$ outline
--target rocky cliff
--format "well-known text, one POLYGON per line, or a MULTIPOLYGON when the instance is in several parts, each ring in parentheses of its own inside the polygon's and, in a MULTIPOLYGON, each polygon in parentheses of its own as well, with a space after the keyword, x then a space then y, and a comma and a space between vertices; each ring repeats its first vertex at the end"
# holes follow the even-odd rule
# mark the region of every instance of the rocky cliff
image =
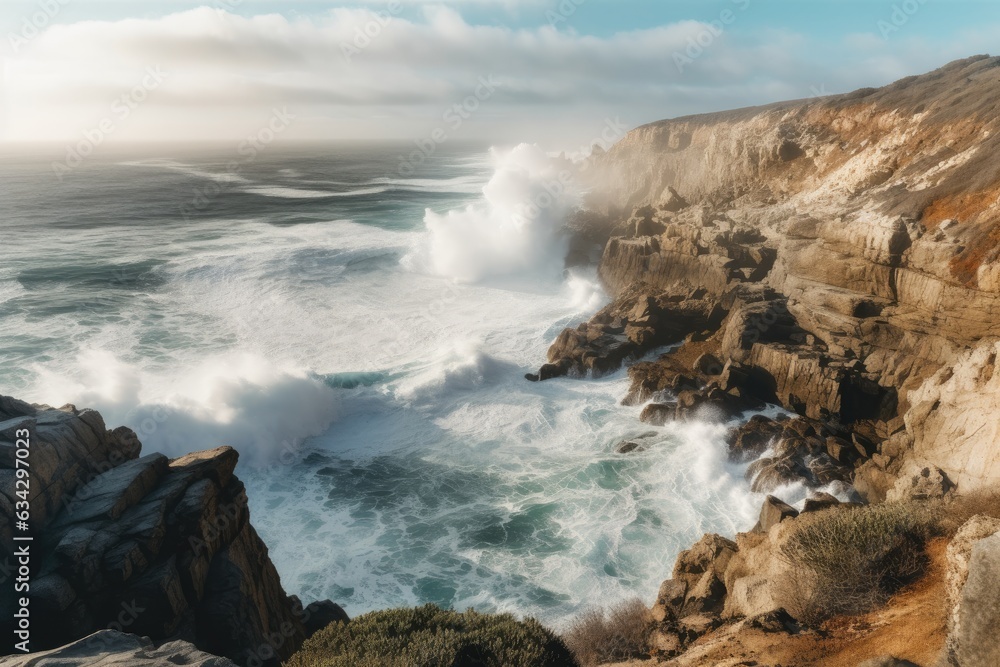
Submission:
MULTIPOLYGON (((907 563, 926 580, 908 592, 928 614, 895 612, 858 622, 896 628, 878 640, 929 664, 949 632, 948 665, 995 665, 995 657, 981 646, 997 604, 982 582, 997 575, 996 525, 985 518, 954 538, 947 560, 932 536, 901 518, 932 511, 945 516, 958 512, 955 498, 1000 490, 1000 431, 995 417, 1000 391, 995 369, 1000 342, 1000 158, 1000 58, 982 56, 952 63, 936 72, 849 94, 664 121, 638 128, 588 165, 591 209, 575 223, 606 236, 598 273, 614 301, 589 321, 563 332, 550 347, 547 362, 529 380, 604 373, 628 363, 632 385, 623 402, 645 405, 640 419, 657 425, 673 419, 734 417, 772 402, 791 413, 775 419, 757 415, 729 434, 730 457, 748 464, 747 476, 756 492, 770 492, 792 482, 841 491, 857 502, 843 503, 822 492, 807 501, 803 513, 769 496, 757 527, 733 540, 710 535, 679 557, 654 606, 654 652, 678 665, 727 664, 764 656, 785 664, 858 664, 857 646, 835 650, 847 657, 812 663, 804 657, 809 640, 789 641, 805 627, 787 611, 818 591, 817 574, 787 550, 804 535, 825 535, 830 548, 853 550, 858 563, 885 548, 889 560, 916 553, 922 561, 907 563), (887 500, 896 504, 884 515, 857 508, 887 500), (635 361, 669 343, 672 347, 652 360, 635 361), (947 600, 943 593, 946 566, 950 576, 947 600), (867 549, 857 545, 875 534, 867 549)), ((856 568, 841 568, 838 587, 863 591, 856 568)), ((830 642, 810 648, 817 660, 832 650, 830 642)), ((1000 516, 995 496, 990 496, 990 514, 1000 516)))
MULTIPOLYGON (((55 409, 0 396, 0 531, 0 563, 3 567, 4 594, 0 603, 4 636, 12 637, 16 600, 25 593, 12 594, 14 581, 27 580, 33 651, 64 645, 106 628, 157 640, 186 639, 207 653, 228 657, 242 666, 276 665, 296 651, 307 636, 330 621, 347 616, 332 602, 316 603, 304 609, 297 599, 286 594, 266 549, 250 522, 244 486, 234 474, 238 453, 226 446, 171 460, 157 452, 141 456, 141 445, 133 432, 123 426, 109 431, 98 412, 67 406, 55 409), (9 550, 27 543, 12 541, 15 508, 22 498, 17 485, 18 449, 26 449, 30 474, 28 530, 17 534, 32 537, 27 573, 20 570, 20 557, 9 550)), ((87 650, 110 652, 99 634, 74 646, 72 656, 87 650)), ((136 656, 149 652, 137 643, 136 656)))
POLYGON ((1000 103, 1000 58, 976 57, 877 90, 659 122, 633 130, 620 143, 593 160, 591 207, 604 216, 609 235, 598 270, 616 301, 591 321, 564 333, 553 346, 539 377, 607 370, 663 344, 687 340, 679 352, 631 370, 635 384, 631 399, 657 396, 681 407, 705 400, 735 409, 759 400, 777 402, 809 421, 817 437, 806 446, 850 466, 850 476, 867 498, 883 499, 900 477, 932 465, 965 492, 1000 482, 1000 433, 990 415, 1000 396, 993 374, 1000 331, 1000 121, 994 111, 1000 103), (718 365, 691 366, 699 355, 708 354, 718 365), (698 390, 700 397, 680 396, 684 389, 698 390))

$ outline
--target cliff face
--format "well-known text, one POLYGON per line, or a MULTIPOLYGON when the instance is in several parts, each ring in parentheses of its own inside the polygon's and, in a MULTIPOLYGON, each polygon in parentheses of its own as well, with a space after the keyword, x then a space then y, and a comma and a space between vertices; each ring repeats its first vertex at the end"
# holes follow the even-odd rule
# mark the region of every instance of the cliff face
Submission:
MULTIPOLYGON (((757 376, 760 398, 776 400, 807 418, 849 426, 868 419, 864 433, 876 446, 859 465, 859 488, 879 499, 909 467, 936 465, 964 492, 1000 482, 1000 434, 989 416, 1000 398, 993 374, 1000 331, 1000 128, 1000 58, 977 57, 876 90, 667 121, 638 128, 594 162, 591 205, 619 223, 600 264, 601 277, 617 297, 638 291, 651 297, 699 288, 726 309, 714 350, 722 364, 733 361, 757 376)), ((555 345, 549 360, 559 363, 565 356, 555 345)))
POLYGON ((0 396, 0 525, 6 533, 0 541, 0 563, 4 568, 4 594, 0 602, 5 636, 12 637, 16 595, 11 594, 16 558, 8 549, 22 545, 11 540, 15 506, 20 499, 15 482, 16 441, 29 433, 30 525, 31 544, 30 577, 31 649, 36 651, 81 639, 70 652, 115 653, 117 648, 103 645, 106 633, 80 639, 105 628, 161 640, 177 638, 189 640, 202 650, 232 659, 240 665, 276 665, 296 651, 307 636, 327 622, 347 616, 333 603, 314 604, 304 610, 298 599, 286 595, 265 546, 250 523, 244 486, 233 473, 239 455, 232 448, 223 447, 170 460, 158 452, 140 457, 141 445, 133 432, 123 427, 108 431, 99 413, 68 406, 56 410, 0 396))

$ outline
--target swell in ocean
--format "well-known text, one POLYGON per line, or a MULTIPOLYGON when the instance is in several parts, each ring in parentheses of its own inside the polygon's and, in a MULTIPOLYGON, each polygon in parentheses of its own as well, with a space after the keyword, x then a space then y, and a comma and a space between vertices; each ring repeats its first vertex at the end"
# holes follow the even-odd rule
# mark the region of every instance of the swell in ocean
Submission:
POLYGON ((560 223, 582 194, 569 187, 551 195, 560 166, 536 147, 523 145, 509 150, 444 150, 407 178, 393 175, 399 149, 358 146, 264 155, 237 174, 227 170, 225 153, 93 159, 56 182, 43 159, 5 157, 0 165, 12 187, 0 210, 6 260, 0 268, 0 389, 28 400, 100 409, 110 425, 127 424, 138 432, 146 450, 173 455, 228 443, 239 449, 254 522, 268 545, 287 590, 308 599, 332 598, 353 613, 421 602, 529 614, 558 625, 588 606, 650 593, 668 573, 679 550, 708 530, 728 534, 751 527, 759 502, 724 452, 725 424, 693 422, 651 427, 637 421, 641 406, 620 406, 628 381, 624 371, 599 379, 526 382, 522 376, 543 361, 548 345, 562 328, 587 318, 607 301, 592 270, 564 270, 566 239, 560 223), (622 455, 614 447, 623 439, 643 440, 645 451, 622 455))

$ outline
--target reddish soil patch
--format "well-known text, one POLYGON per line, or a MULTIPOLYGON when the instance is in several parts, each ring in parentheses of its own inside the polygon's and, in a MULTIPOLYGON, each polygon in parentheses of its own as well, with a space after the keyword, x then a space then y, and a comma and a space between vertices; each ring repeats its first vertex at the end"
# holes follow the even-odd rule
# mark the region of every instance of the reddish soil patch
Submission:
POLYGON ((923 577, 895 595, 885 607, 862 616, 836 618, 827 623, 818 631, 809 631, 793 636, 744 628, 737 632, 727 631, 723 628, 699 640, 686 655, 665 664, 686 667, 714 665, 734 666, 752 664, 788 667, 854 667, 868 659, 890 655, 927 667, 935 665, 947 635, 945 581, 947 539, 935 539, 928 544, 929 567, 923 577))

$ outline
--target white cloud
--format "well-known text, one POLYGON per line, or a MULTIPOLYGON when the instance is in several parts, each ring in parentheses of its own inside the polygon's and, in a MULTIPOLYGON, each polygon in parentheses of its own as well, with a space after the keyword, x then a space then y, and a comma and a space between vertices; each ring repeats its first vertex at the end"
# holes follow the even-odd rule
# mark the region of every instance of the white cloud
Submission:
MULTIPOLYGON (((943 64, 942 51, 902 37, 891 45, 857 34, 836 43, 816 45, 799 35, 778 31, 747 35, 736 24, 708 40, 704 23, 686 21, 603 37, 581 35, 544 25, 530 30, 470 24, 453 8, 435 4, 423 8, 421 20, 379 17, 377 8, 340 8, 313 19, 266 15, 244 17, 207 7, 156 18, 55 25, 22 46, 6 60, 4 71, 6 115, 1 137, 6 140, 63 140, 77 137, 108 114, 114 101, 140 83, 147 67, 157 66, 170 74, 116 129, 112 139, 238 138, 260 126, 275 107, 289 107, 299 119, 287 134, 294 138, 421 137, 454 104, 472 93, 480 76, 494 75, 503 85, 463 126, 465 139, 507 132, 509 138, 587 137, 614 114, 633 124, 681 114, 808 96, 813 88, 834 91, 876 84, 943 64), (674 54, 697 54, 696 42, 709 43, 679 71, 674 54)), ((950 47, 956 58, 970 54, 968 42, 950 47)), ((976 36, 984 42, 989 31, 976 36)))

